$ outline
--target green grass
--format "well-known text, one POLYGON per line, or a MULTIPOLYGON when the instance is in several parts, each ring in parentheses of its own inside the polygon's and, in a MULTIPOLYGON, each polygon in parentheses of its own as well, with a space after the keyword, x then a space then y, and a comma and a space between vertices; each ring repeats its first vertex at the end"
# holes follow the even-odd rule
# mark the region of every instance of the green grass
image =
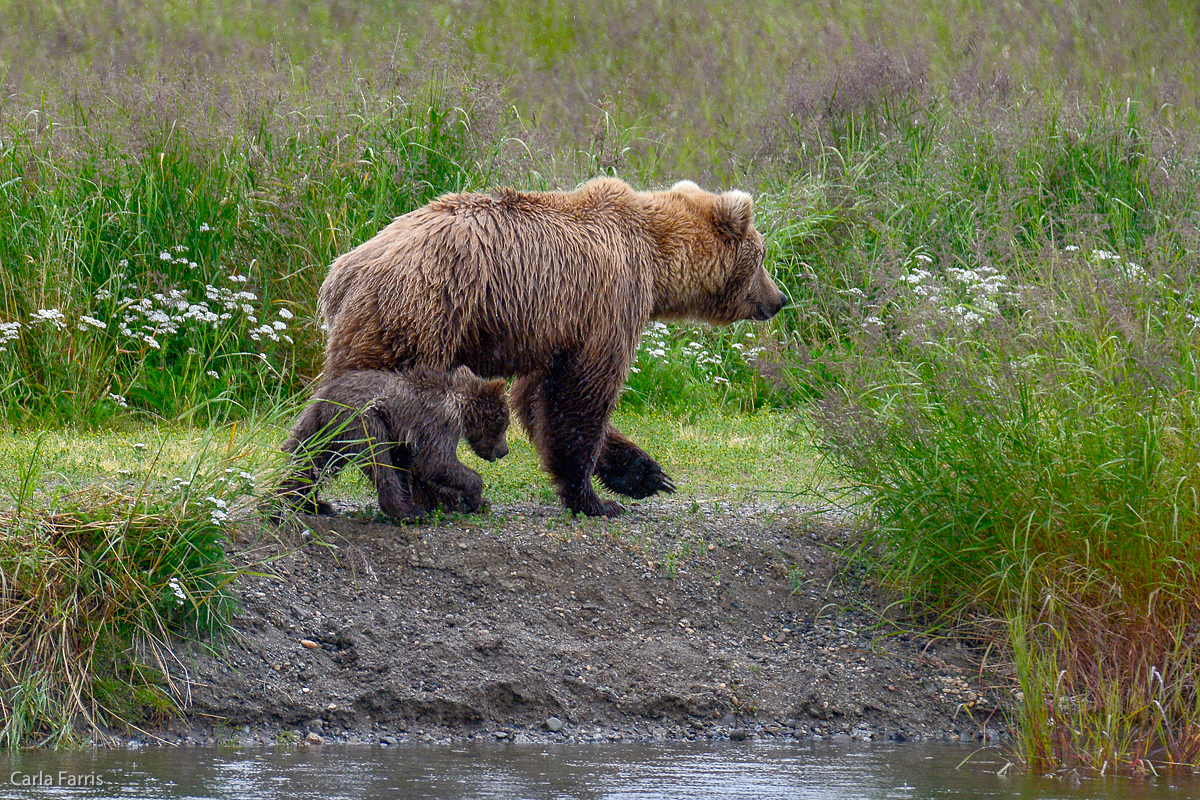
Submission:
POLYGON ((226 523, 252 489, 256 478, 241 439, 232 429, 214 440, 211 428, 171 448, 160 435, 149 446, 136 436, 75 438, 69 434, 40 434, 5 440, 0 450, 12 469, 5 471, 0 504, 0 709, 0 745, 8 747, 109 741, 109 735, 178 713, 179 694, 171 670, 187 669, 171 651, 174 636, 215 641, 225 633, 235 602, 229 586, 238 575, 225 559, 226 523))
MULTIPOLYGON (((255 482, 254 492, 262 492, 262 483, 276 478, 284 457, 277 451, 292 421, 287 405, 261 422, 201 429, 170 424, 137 426, 128 430, 79 431, 70 429, 0 434, 0 459, 15 464, 38 463, 38 475, 30 480, 37 503, 53 505, 56 497, 102 485, 115 492, 136 492, 144 483, 150 491, 167 492, 182 477, 192 474, 207 456, 196 457, 199 450, 221 455, 222 468, 264 476, 255 482), (222 455, 221 441, 230 436, 236 437, 236 456, 222 455)), ((614 419, 619 427, 656 456, 680 486, 679 497, 695 499, 728 498, 760 499, 776 495, 811 494, 818 480, 815 451, 792 415, 772 411, 746 415, 717 408, 706 408, 687 418, 646 410, 619 412, 614 419)), ((528 440, 515 425, 509 432, 510 455, 492 464, 476 458, 464 444, 460 446, 460 460, 483 475, 488 496, 497 502, 544 501, 557 505, 549 477, 543 472, 528 440)), ((374 489, 356 470, 348 470, 321 493, 362 502, 374 498, 374 489)), ((16 480, 12 486, 0 485, 10 498, 20 490, 16 480)))

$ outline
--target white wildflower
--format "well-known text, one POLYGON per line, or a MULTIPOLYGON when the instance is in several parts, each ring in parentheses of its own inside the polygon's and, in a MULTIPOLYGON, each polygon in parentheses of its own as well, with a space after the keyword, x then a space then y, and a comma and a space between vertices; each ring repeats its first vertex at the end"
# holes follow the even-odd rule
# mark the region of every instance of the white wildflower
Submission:
POLYGON ((40 309, 33 314, 34 322, 49 322, 55 326, 59 331, 66 328, 65 316, 59 309, 55 308, 49 309, 40 309))

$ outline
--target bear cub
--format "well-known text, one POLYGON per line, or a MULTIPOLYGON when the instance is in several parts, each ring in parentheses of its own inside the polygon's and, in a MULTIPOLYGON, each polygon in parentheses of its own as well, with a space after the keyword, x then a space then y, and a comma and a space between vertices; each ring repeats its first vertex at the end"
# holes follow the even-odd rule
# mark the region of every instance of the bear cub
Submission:
POLYGON ((418 521, 439 506, 449 512, 475 513, 485 506, 480 474, 457 461, 457 441, 465 437, 474 454, 492 462, 508 454, 506 434, 510 419, 504 379, 485 381, 465 367, 447 371, 420 367, 402 371, 370 370, 344 372, 323 383, 298 419, 281 449, 290 454, 292 471, 277 493, 281 499, 305 513, 333 514, 332 507, 316 498, 319 484, 354 458, 377 489, 381 511, 399 521, 418 521))

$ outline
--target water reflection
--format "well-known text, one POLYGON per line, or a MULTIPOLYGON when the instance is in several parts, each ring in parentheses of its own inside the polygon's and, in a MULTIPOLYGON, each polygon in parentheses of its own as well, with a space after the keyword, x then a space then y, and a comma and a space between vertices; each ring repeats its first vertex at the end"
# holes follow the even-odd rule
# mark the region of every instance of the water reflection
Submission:
POLYGON ((28 752, 0 754, 3 771, 0 798, 229 798, 237 800, 317 798, 431 798, 561 800, 670 800, 793 798, 873 800, 877 798, 1024 798, 1047 800, 1059 798, 1180 798, 1200 796, 1200 781, 1167 780, 1131 782, 1123 779, 1086 780, 1079 786, 1037 776, 998 777, 995 773, 1007 760, 1002 750, 976 750, 951 746, 813 743, 788 745, 749 742, 713 744, 509 745, 362 747, 333 747, 286 749, 150 748, 130 751, 28 752))

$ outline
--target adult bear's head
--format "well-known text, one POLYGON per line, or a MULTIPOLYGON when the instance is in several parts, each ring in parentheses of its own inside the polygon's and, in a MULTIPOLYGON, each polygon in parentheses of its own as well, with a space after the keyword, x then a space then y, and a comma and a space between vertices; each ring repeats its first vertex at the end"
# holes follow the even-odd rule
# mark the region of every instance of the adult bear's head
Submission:
POLYGON ((766 320, 778 313, 789 301, 773 282, 764 267, 765 248, 762 236, 753 225, 753 200, 749 194, 735 190, 715 194, 703 190, 690 181, 681 181, 667 191, 648 194, 655 229, 665 261, 655 276, 655 305, 653 317, 658 319, 688 317, 716 324, 725 324, 746 319, 766 320))

